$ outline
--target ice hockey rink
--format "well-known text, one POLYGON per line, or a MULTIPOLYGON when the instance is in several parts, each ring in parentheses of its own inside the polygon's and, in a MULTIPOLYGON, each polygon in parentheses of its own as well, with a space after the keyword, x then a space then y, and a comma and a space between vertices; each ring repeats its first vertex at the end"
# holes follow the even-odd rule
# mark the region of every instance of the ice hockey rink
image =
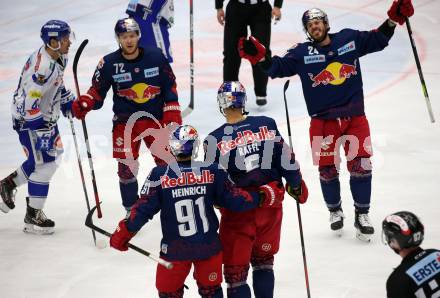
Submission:
MULTIPOLYGON (((440 142, 440 2, 433 0, 414 0, 415 15, 410 19, 437 123, 430 123, 416 66, 405 26, 398 27, 387 49, 361 59, 366 99, 366 112, 370 122, 374 152, 373 163, 374 168, 371 216, 376 232, 371 243, 367 244, 355 239, 353 203, 348 182, 349 176, 344 165, 341 169, 341 185, 344 210, 346 217, 343 237, 338 238, 331 234, 328 219, 329 215, 321 194, 317 170, 312 164, 308 140, 309 122, 298 78, 293 77, 287 93, 294 148, 310 192, 309 200, 301 209, 312 298, 368 298, 385 297, 385 280, 402 259, 381 242, 381 221, 389 213, 406 209, 416 213, 425 225, 424 248, 440 248, 440 158, 439 154, 440 142)), ((27 188, 21 186, 16 197, 16 208, 7 214, 0 213, 0 298, 33 297, 156 297, 155 280, 156 263, 133 251, 123 253, 110 248, 95 249, 90 230, 83 225, 87 212, 69 121, 62 117, 59 124, 65 151, 60 167, 52 180, 45 213, 56 222, 56 233, 50 236, 29 235, 22 232, 27 188)), ((17 168, 25 157, 11 124, 10 106, 21 70, 28 56, 42 44, 39 35, 41 25, 50 19, 60 19, 68 22, 76 34, 76 43, 71 47, 70 62, 82 40, 86 38, 90 41, 79 62, 79 82, 83 93, 88 88, 95 67, 101 57, 117 48, 113 30, 116 19, 123 17, 128 0, 38 0, 0 1, 0 132, 0 178, 4 177, 17 168)), ((194 0, 195 110, 183 122, 196 126, 202 137, 225 121, 216 104, 216 92, 222 81, 222 61, 223 29, 217 22, 213 0, 194 0)), ((272 52, 281 56, 292 44, 306 40, 300 22, 303 11, 312 7, 319 7, 328 13, 332 33, 347 27, 364 30, 376 29, 385 19, 391 0, 348 1, 338 0, 326 1, 284 0, 282 21, 272 27, 272 52)), ((95 219, 95 224, 111 232, 125 213, 121 205, 116 164, 112 158, 111 137, 112 100, 110 93, 102 110, 90 112, 87 122, 99 193, 102 203, 103 219, 95 219)), ((275 259, 275 298, 307 297, 305 283, 295 200, 286 196, 280 250, 275 259)), ((189 100, 189 1, 175 0, 175 25, 170 31, 175 61, 172 66, 176 74, 181 105, 186 106, 189 100)), ((262 109, 256 106, 249 63, 243 61, 240 78, 248 91, 248 110, 255 115, 267 115, 275 118, 283 135, 287 138, 287 127, 283 102, 283 79, 270 80, 268 90, 268 105, 262 109)), ((162 235, 158 215, 131 242, 157 255, 162 235)), ((81 124, 75 121, 90 201, 94 201, 81 124)), ((144 147, 138 181, 143 181, 154 163, 144 147)), ((190 275, 187 279, 186 297, 198 297, 196 284, 190 275)), ((65 76, 66 87, 74 89, 71 62, 65 76)), ((97 234, 99 239, 109 240, 97 234)))

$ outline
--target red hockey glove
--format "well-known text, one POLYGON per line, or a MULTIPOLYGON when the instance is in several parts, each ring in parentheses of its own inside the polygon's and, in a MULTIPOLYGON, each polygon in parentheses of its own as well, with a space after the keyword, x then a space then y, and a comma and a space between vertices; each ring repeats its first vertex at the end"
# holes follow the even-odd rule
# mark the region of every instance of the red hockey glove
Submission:
POLYGON ((308 196, 308 189, 304 181, 305 180, 302 180, 300 185, 294 188, 292 187, 288 184, 286 184, 286 189, 289 195, 299 202, 300 204, 304 204, 307 200, 308 196))
POLYGON ((284 198, 285 189, 282 183, 278 181, 273 181, 269 183, 264 185, 263 185, 258 188, 259 193, 263 196, 262 200, 260 203, 260 207, 280 207, 284 198))
POLYGON ((182 120, 179 103, 174 101, 174 102, 165 103, 163 109, 163 115, 162 119, 161 124, 165 126, 171 123, 176 123, 180 126, 182 124, 182 120))
POLYGON ((240 57, 246 59, 250 61, 252 65, 254 65, 260 61, 261 59, 265 57, 266 53, 266 49, 264 45, 258 41, 259 40, 252 36, 250 36, 248 40, 244 37, 239 38, 238 49, 240 57))
POLYGON ((414 8, 412 4, 411 0, 394 0, 392 5, 388 11, 388 15, 391 20, 398 23, 402 26, 405 22, 407 17, 411 17, 414 13, 414 8))
POLYGON ((78 119, 84 119, 87 113, 93 109, 95 103, 95 99, 89 94, 84 94, 79 97, 79 99, 74 101, 72 105, 72 111, 74 116, 78 119))
POLYGON ((129 232, 127 229, 126 224, 126 220, 124 219, 119 222, 118 226, 115 231, 112 235, 110 239, 110 246, 118 250, 123 251, 127 251, 128 249, 128 243, 131 239, 136 233, 129 232))

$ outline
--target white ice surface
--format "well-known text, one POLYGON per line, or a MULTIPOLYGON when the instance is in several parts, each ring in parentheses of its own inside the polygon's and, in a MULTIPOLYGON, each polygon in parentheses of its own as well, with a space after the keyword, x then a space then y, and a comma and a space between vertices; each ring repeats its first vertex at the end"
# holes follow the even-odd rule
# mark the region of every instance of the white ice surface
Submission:
MULTIPOLYGON (((310 200, 301 208, 312 297, 353 298, 385 297, 385 279, 401 259, 380 242, 381 220, 389 213, 400 210, 411 210, 420 216, 426 227, 425 247, 440 247, 439 181, 440 161, 440 129, 438 123, 430 124, 406 28, 398 27, 388 49, 361 59, 366 98, 366 110, 370 123, 374 149, 374 167, 371 217, 377 232, 369 245, 354 239, 352 198, 349 190, 347 170, 343 167, 341 173, 343 205, 347 217, 344 236, 336 239, 330 232, 327 212, 322 198, 316 168, 312 166, 308 140, 308 119, 298 78, 292 78, 288 96, 295 151, 310 190, 310 200)), ((57 222, 55 235, 44 237, 24 234, 22 230, 25 205, 26 187, 19 188, 16 209, 7 214, 0 214, 0 297, 156 297, 155 280, 155 263, 132 251, 123 253, 107 248, 99 250, 93 246, 91 231, 84 226, 86 207, 69 125, 63 118, 59 122, 66 151, 59 169, 54 176, 45 210, 46 214, 57 222)), ((21 69, 29 54, 40 46, 39 31, 43 23, 52 18, 67 20, 76 33, 77 41, 70 54, 71 62, 78 45, 85 38, 91 40, 78 64, 81 89, 85 91, 100 57, 116 48, 113 32, 114 22, 123 15, 127 1, 118 0, 0 1, 0 129, 2 133, 0 147, 0 177, 4 177, 20 165, 24 157, 15 132, 11 129, 10 104, 21 69)), ((222 79, 222 28, 217 24, 213 1, 195 0, 195 110, 185 121, 196 126, 202 137, 224 121, 216 105, 216 91, 222 79)), ((273 27, 272 52, 281 54, 294 43, 304 41, 300 19, 304 10, 317 5, 329 14, 332 32, 347 27, 368 30, 379 26, 385 18, 390 1, 326 1, 284 0, 283 20, 273 27)), ((126 212, 121 208, 116 163, 111 157, 111 93, 103 109, 88 116, 87 121, 100 197, 103 202, 103 218, 95 223, 111 232, 126 212)), ((411 20, 415 37, 435 115, 440 122, 440 47, 439 22, 440 2, 432 0, 415 0, 416 15, 411 20)), ((280 251, 275 260, 276 282, 276 297, 306 297, 296 206, 293 200, 286 198, 280 251)), ((173 66, 177 77, 182 106, 187 104, 189 97, 189 1, 175 0, 176 24, 171 33, 175 62, 173 66)), ((269 81, 269 105, 259 110, 254 103, 252 79, 248 63, 243 62, 240 78, 248 89, 250 114, 265 114, 275 118, 283 134, 288 136, 282 97, 283 80, 269 81)), ((161 236, 159 220, 155 218, 134 238, 133 243, 151 252, 157 253, 161 236)), ((76 121, 90 201, 94 201, 80 124, 76 121)), ((154 162, 144 150, 139 181, 143 181, 154 162)), ((186 283, 190 287, 185 297, 198 297, 196 284, 189 275, 186 283)), ((65 77, 66 86, 73 88, 71 63, 65 77)))

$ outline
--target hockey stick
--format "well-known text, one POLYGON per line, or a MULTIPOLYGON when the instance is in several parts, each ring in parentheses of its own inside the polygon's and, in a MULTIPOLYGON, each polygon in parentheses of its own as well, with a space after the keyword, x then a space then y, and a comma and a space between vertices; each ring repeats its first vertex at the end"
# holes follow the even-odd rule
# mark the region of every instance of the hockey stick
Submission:
POLYGON ((422 86, 422 90, 424 95, 430 119, 433 124, 435 121, 434 115, 432 110, 431 103, 429 98, 425 81, 420 62, 419 57, 415 43, 415 42, 412 35, 412 29, 410 23, 409 18, 406 18, 406 25, 413 52, 418 72, 420 80, 422 86))
MULTIPOLYGON (((310 292, 310 288, 308 274, 308 269, 305 250, 304 236, 303 233, 302 220, 300 206, 299 202, 298 201, 296 202, 297 208, 298 220, 299 226, 301 243, 304 268, 305 279, 307 292, 307 297, 310 298, 311 296, 310 292)), ((289 86, 290 81, 288 80, 287 80, 284 85, 283 90, 284 96, 284 100, 286 116, 288 132, 289 141, 289 145, 292 153, 293 153, 291 128, 289 116, 286 96, 286 92, 289 86)))
MULTIPOLYGON (((85 119, 81 119, 86 146, 88 159, 90 168, 95 199, 97 210, 98 218, 102 218, 102 213, 101 211, 99 198, 93 164, 88 135, 85 119)), ((80 96, 80 92, 77 75, 77 68, 80 57, 84 49, 88 42, 88 39, 85 39, 80 45, 75 55, 73 63, 73 73, 75 86, 78 100, 80 96)))
POLYGON ((193 111, 194 107, 194 41, 193 20, 193 0, 190 0, 190 101, 188 107, 185 108, 182 112, 182 118, 186 117, 188 115, 193 111))
MULTIPOLYGON (((130 243, 128 243, 128 247, 145 256, 158 263, 168 269, 172 269, 173 268, 173 264, 160 258, 154 256, 149 252, 142 249, 130 243)), ((112 234, 94 225, 92 219, 93 214, 97 206, 94 206, 90 211, 87 216, 85 221, 85 225, 91 229, 106 236, 110 238, 112 234)))
MULTIPOLYGON (((84 193, 88 212, 90 212, 90 205, 86 186, 83 169, 82 167, 81 158, 78 146, 76 134, 73 121, 71 114, 69 114, 68 117, 70 124, 73 138, 77 156, 77 160, 80 174, 84 193)), ((94 230, 92 230, 92 233, 95 246, 96 246, 96 235, 94 230)))

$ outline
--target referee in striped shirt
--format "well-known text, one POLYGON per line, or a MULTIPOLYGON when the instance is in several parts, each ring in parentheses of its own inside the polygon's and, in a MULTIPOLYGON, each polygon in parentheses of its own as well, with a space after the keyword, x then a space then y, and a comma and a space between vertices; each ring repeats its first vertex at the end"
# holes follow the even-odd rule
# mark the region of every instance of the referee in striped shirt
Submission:
MULTIPOLYGON (((223 77, 223 81, 239 81, 238 77, 241 60, 237 47, 239 38, 248 36, 248 25, 252 36, 256 37, 268 49, 270 48, 271 26, 271 22, 272 18, 278 21, 281 17, 281 10, 283 0, 274 0, 274 5, 273 9, 269 0, 229 0, 226 9, 226 15, 223 6, 224 0, 215 0, 215 6, 217 10, 217 19, 220 24, 224 26, 224 44, 223 77)), ((252 66, 254 82, 254 88, 257 105, 262 106, 267 103, 267 90, 268 76, 256 66, 252 66)))

